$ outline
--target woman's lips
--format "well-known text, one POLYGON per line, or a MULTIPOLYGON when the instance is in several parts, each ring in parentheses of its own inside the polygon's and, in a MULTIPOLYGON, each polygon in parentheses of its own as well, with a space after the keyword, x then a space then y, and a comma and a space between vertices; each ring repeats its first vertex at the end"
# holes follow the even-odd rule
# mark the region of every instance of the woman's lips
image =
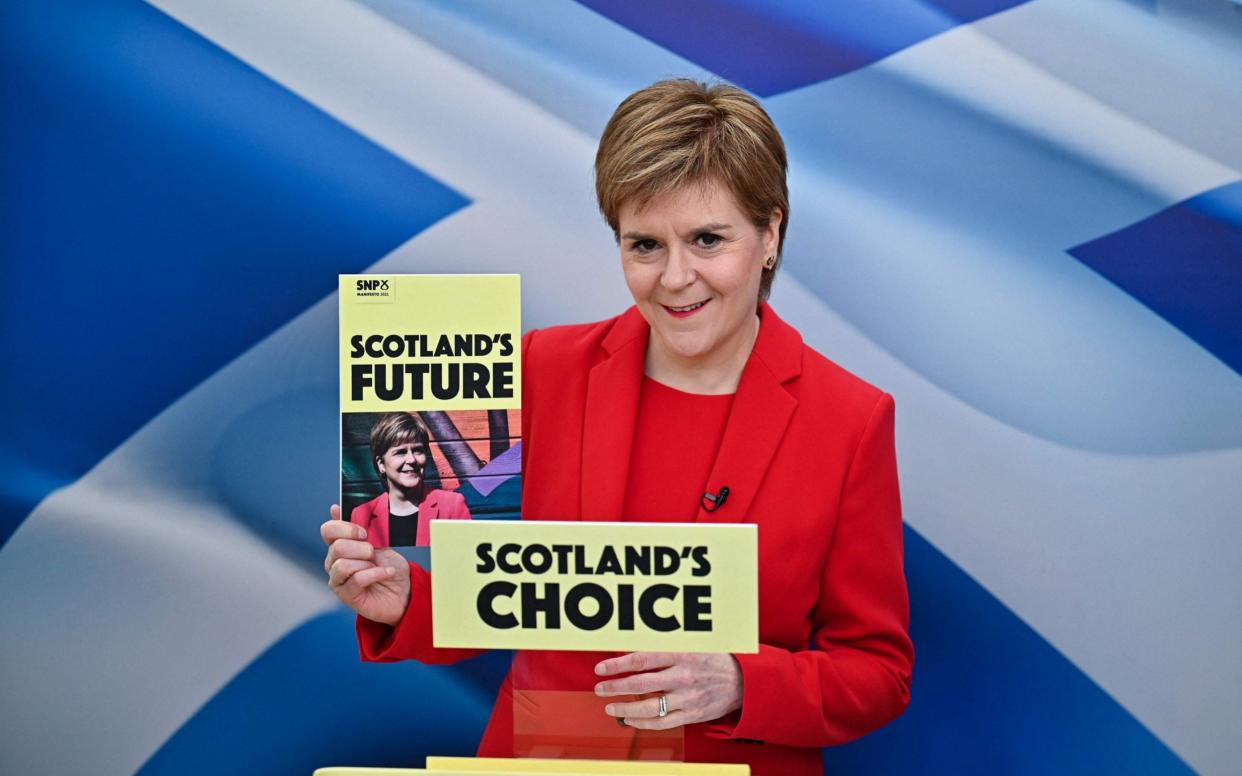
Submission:
POLYGON ((710 299, 690 305, 674 307, 666 305, 661 306, 672 316, 678 318, 685 318, 695 314, 703 309, 710 301, 710 299))

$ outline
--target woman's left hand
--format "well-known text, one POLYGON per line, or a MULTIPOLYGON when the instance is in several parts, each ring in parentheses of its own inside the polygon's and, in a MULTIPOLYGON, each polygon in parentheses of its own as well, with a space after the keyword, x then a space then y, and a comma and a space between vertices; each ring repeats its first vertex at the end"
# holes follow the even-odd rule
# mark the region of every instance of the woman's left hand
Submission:
POLYGON ((643 653, 639 652, 602 661, 596 667, 597 676, 612 676, 629 673, 633 675, 618 679, 603 681, 596 685, 596 695, 603 696, 654 694, 639 701, 610 703, 605 708, 606 713, 635 728, 661 730, 699 722, 715 720, 741 707, 743 682, 740 666, 732 655, 725 653, 643 653), (665 696, 667 716, 659 717, 659 696, 665 696))

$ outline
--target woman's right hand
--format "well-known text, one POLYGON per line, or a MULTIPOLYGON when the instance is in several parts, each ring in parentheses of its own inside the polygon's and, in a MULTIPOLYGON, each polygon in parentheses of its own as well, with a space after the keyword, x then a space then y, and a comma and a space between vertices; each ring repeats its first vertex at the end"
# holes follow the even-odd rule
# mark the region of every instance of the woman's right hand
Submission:
POLYGON ((331 508, 331 519, 321 525, 321 536, 328 548, 325 564, 330 586, 340 600, 366 619, 395 626, 404 615, 410 599, 410 580, 408 563, 400 554, 390 548, 376 549, 366 541, 366 532, 361 526, 342 520, 340 507, 334 504, 331 508))

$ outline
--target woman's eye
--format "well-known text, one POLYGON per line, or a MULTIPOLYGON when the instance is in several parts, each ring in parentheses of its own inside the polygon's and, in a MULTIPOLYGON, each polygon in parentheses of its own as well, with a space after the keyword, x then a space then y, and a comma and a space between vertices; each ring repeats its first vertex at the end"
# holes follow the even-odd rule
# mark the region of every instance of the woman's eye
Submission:
POLYGON ((638 253, 648 253, 656 249, 657 245, 656 241, 652 239, 636 240, 632 245, 630 249, 638 253))
POLYGON ((722 238, 719 235, 710 233, 699 234, 696 240, 701 247, 710 248, 718 246, 722 242, 722 238))

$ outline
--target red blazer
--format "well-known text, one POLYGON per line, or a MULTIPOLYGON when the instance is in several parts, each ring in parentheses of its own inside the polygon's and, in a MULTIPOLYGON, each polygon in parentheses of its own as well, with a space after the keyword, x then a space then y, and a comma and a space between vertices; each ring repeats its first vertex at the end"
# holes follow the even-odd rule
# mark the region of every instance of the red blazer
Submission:
MULTIPOLYGON (((758 524, 760 653, 736 656, 745 679, 742 709, 718 721, 685 727, 684 756, 687 761, 748 762, 754 774, 821 774, 820 747, 848 742, 896 718, 907 706, 914 651, 908 635, 908 604, 902 557, 902 527, 894 446, 893 399, 805 346, 799 334, 763 304, 759 337, 743 372, 708 488, 729 486, 731 495, 716 512, 698 511, 699 522, 752 522, 758 524)), ((635 307, 618 317, 598 323, 541 330, 524 337, 523 445, 524 455, 523 520, 620 519, 649 329, 635 307)), ((600 653, 518 652, 480 746, 480 755, 513 755, 513 692, 531 688, 589 691, 597 680, 592 671, 600 653)), ((358 636, 363 660, 413 659, 446 663, 475 653, 431 647, 429 576, 413 565, 411 605, 395 629, 358 618, 358 636)))
MULTIPOLYGON (((432 488, 428 490, 419 506, 416 546, 426 546, 430 545, 430 521, 434 519, 447 519, 470 520, 471 516, 464 497, 460 493, 432 488)), ((351 511, 350 521, 360 525, 367 530, 367 539, 375 547, 390 547, 389 528, 389 494, 385 492, 351 511)))

